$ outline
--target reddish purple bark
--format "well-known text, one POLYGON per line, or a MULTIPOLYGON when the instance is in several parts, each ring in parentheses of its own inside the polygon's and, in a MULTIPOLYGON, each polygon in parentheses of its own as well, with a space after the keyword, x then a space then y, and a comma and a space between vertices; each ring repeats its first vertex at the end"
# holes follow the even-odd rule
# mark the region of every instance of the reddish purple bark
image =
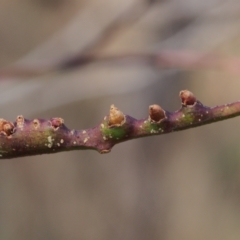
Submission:
POLYGON ((172 112, 168 112, 164 110, 156 104, 149 107, 149 115, 146 119, 138 120, 130 116, 124 114, 112 105, 110 109, 110 114, 96 127, 84 130, 70 130, 64 125, 64 121, 60 118, 27 120, 22 116, 18 116, 14 123, 0 119, 0 159, 4 159, 48 153, 54 153, 63 151, 76 150, 93 149, 103 153, 109 152, 115 144, 132 139, 154 135, 158 135, 200 126, 234 117, 240 115, 240 101, 211 108, 203 105, 197 100, 191 92, 186 90, 180 92, 180 97, 182 102, 182 106, 178 111, 172 112))

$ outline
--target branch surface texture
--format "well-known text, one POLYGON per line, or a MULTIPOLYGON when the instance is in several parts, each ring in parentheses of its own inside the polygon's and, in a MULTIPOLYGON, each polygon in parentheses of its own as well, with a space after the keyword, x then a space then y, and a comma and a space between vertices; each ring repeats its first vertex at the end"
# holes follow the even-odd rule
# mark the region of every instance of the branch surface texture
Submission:
POLYGON ((108 153, 114 145, 131 139, 155 135, 159 135, 173 132, 204 125, 234 117, 240 115, 240 101, 211 108, 203 105, 189 90, 180 91, 180 96, 182 105, 180 109, 174 112, 170 112, 163 110, 160 106, 156 104, 149 106, 149 117, 139 120, 125 114, 113 105, 111 105, 109 115, 105 117, 101 123, 97 126, 86 130, 71 130, 66 127, 62 118, 40 119, 27 120, 22 116, 18 116, 14 123, 0 118, 0 159, 5 159, 49 153, 55 153, 63 151, 75 150, 94 149, 101 153, 108 153))

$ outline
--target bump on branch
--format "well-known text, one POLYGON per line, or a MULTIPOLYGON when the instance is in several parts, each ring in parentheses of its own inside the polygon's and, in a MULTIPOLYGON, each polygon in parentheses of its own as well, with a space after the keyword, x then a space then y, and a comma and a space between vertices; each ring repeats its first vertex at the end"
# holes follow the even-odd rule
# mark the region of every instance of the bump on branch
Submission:
POLYGON ((109 115, 104 117, 103 121, 95 127, 84 130, 71 130, 66 127, 62 118, 58 117, 47 119, 36 119, 30 120, 26 119, 21 115, 17 117, 14 123, 1 118, 0 121, 0 159, 5 159, 49 153, 55 153, 63 151, 75 150, 94 149, 101 153, 106 153, 110 152, 113 146, 121 142, 137 138, 155 135, 159 135, 204 125, 240 115, 240 101, 229 104, 218 106, 212 108, 205 106, 195 97, 193 93, 187 90, 182 90, 179 95, 181 100, 181 108, 174 112, 169 112, 163 109, 159 105, 155 104, 149 106, 149 116, 144 119, 139 120, 125 114, 115 106, 111 104, 109 115))

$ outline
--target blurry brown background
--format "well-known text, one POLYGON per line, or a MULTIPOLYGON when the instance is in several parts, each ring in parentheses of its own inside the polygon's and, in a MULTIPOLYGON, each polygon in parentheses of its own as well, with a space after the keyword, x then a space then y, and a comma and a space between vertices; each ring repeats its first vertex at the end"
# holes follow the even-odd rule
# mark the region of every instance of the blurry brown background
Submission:
MULTIPOLYGON (((240 133, 239 129, 240 119, 236 118, 203 127, 166 135, 125 142, 114 147, 111 153, 103 156, 93 151, 78 151, 0 161, 0 239, 15 240, 73 240, 77 239, 116 240, 177 240, 181 239, 188 240, 236 240, 240 239, 240 133)), ((0 67, 5 67, 46 65, 53 62, 60 62, 76 54, 87 53, 106 53, 153 52, 164 50, 198 51, 218 53, 236 57, 240 57, 240 0, 154 0, 89 0, 0 0, 0 67)), ((181 89, 190 89, 204 104, 211 106, 239 100, 240 76, 224 72, 196 70, 191 71, 158 69, 150 64, 138 63, 130 61, 93 63, 66 71, 54 71, 40 76, 21 78, 0 78, 0 101, 1 117, 14 121, 17 115, 22 114, 27 118, 44 117, 63 117, 68 128, 81 129, 92 127, 98 124, 108 112, 109 106, 113 103, 126 113, 138 118, 147 117, 149 104, 158 103, 167 110, 176 111, 181 105, 177 95, 181 89)))

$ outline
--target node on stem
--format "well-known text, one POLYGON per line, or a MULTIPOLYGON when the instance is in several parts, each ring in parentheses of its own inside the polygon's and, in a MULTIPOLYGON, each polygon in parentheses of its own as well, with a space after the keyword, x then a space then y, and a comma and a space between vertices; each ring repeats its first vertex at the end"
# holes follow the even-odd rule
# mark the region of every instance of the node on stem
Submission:
POLYGON ((0 119, 0 132, 7 136, 9 136, 13 134, 14 132, 14 128, 15 130, 13 123, 8 121, 4 119, 0 119))
POLYGON ((195 96, 194 97, 193 93, 187 90, 184 90, 180 91, 179 95, 181 99, 183 107, 184 106, 194 105, 195 104, 197 100, 195 96))
POLYGON ((154 122, 159 122, 163 119, 166 118, 165 112, 159 105, 155 104, 154 105, 150 105, 149 108, 149 119, 154 122))
POLYGON ((122 126, 124 124, 125 120, 125 116, 118 108, 113 105, 111 105, 110 108, 109 116, 108 121, 108 125, 109 127, 122 126))

